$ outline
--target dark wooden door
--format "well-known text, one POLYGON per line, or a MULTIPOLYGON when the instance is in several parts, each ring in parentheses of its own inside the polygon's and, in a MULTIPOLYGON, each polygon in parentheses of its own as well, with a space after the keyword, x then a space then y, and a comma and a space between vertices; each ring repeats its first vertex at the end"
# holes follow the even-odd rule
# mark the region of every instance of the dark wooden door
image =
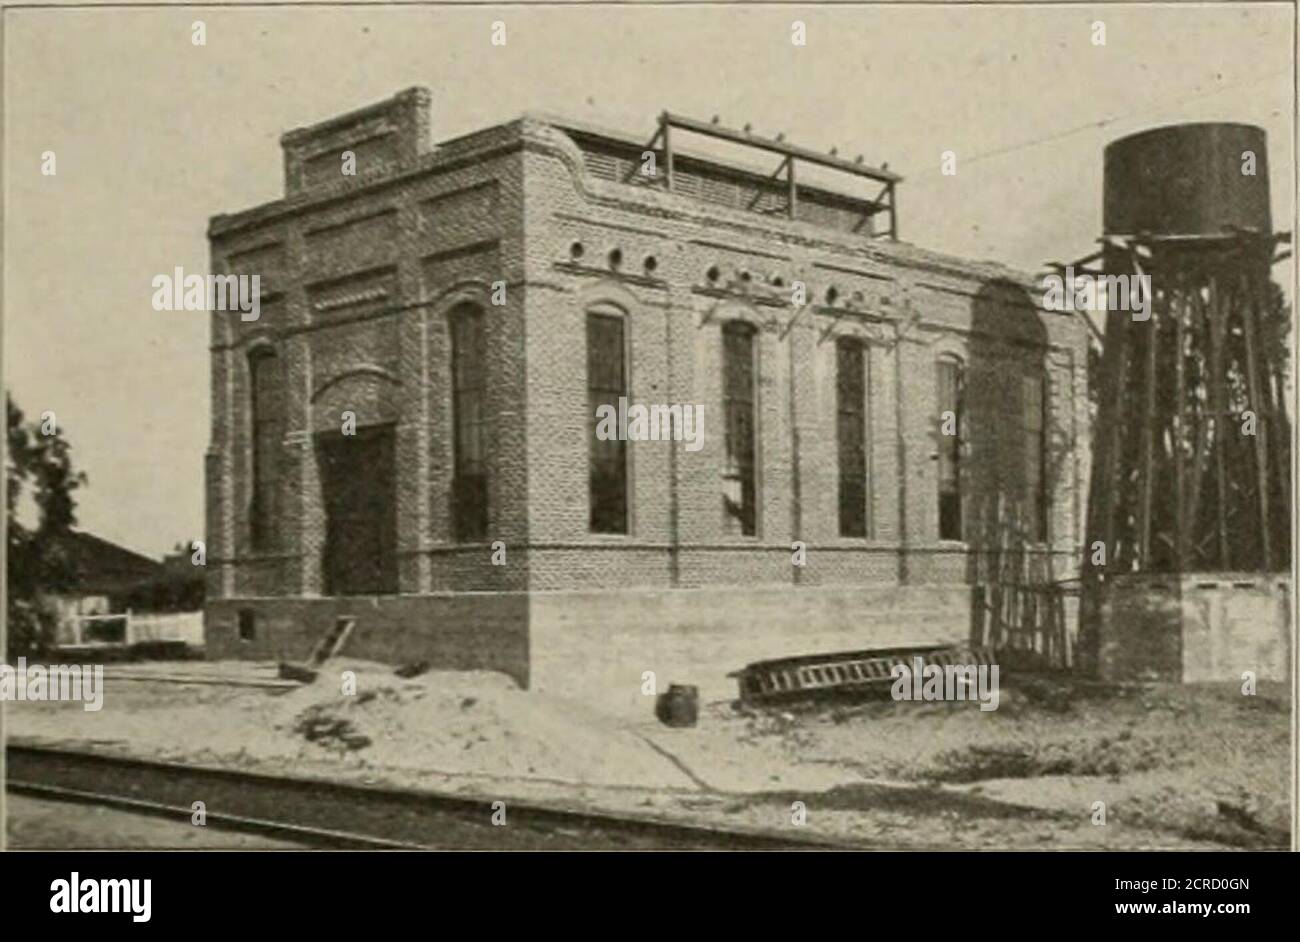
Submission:
POLYGON ((323 564, 326 595, 395 594, 398 590, 396 544, 395 446, 393 425, 359 428, 355 435, 331 434, 317 436, 317 451, 326 516, 326 535, 323 564))

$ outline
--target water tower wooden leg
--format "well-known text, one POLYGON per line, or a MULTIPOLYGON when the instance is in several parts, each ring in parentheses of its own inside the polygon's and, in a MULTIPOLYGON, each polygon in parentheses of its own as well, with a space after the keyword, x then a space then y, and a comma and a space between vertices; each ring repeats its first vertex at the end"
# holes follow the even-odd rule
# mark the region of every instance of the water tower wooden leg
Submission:
POLYGON ((1265 417, 1268 413, 1261 391, 1255 345, 1255 329, 1259 315, 1258 292, 1251 290, 1247 284, 1245 304, 1242 311, 1244 336, 1247 355, 1248 384, 1251 406, 1256 418, 1256 431, 1254 444, 1260 525, 1259 530, 1264 571, 1272 571, 1270 528, 1268 473, 1268 427, 1265 417))
POLYGON ((1210 345, 1210 370, 1208 391, 1213 417, 1213 447, 1217 493, 1216 524, 1219 551, 1216 569, 1227 569, 1231 568, 1226 522, 1227 487, 1224 463, 1223 443, 1226 439, 1227 413, 1225 391, 1222 372, 1224 334, 1222 317, 1224 313, 1218 276, 1214 275, 1210 281, 1209 327, 1210 345))
POLYGON ((1186 559, 1186 539, 1184 453, 1185 419, 1187 409, 1184 354, 1185 332, 1186 296, 1181 278, 1175 288, 1174 302, 1167 306, 1174 320, 1175 364, 1175 404, 1171 418, 1171 456, 1175 479, 1174 515, 1175 537, 1175 565, 1178 571, 1184 571, 1186 559))
POLYGON ((1146 571, 1151 568, 1151 542, 1154 460, 1154 446, 1156 433, 1155 396, 1159 319, 1153 316, 1146 324, 1145 337, 1145 373, 1141 433, 1142 488, 1139 566, 1146 571))
POLYGON ((1101 418, 1104 424, 1103 447, 1100 464, 1104 471, 1102 479, 1093 485, 1090 512, 1098 514, 1100 526, 1093 529, 1092 534, 1101 533, 1108 563, 1116 563, 1117 551, 1115 540, 1116 503, 1120 498, 1119 485, 1123 392, 1127 377, 1127 341, 1130 339, 1121 312, 1111 311, 1108 316, 1107 334, 1115 339, 1116 347, 1108 353, 1101 400, 1101 418))
MULTIPOLYGON (((1206 452, 1208 437, 1213 427, 1210 421, 1207 384, 1202 370, 1197 376, 1195 394, 1192 398, 1197 405, 1192 428, 1194 438, 1192 467, 1193 471, 1189 497, 1188 522, 1198 539, 1190 561, 1195 569, 1201 543, 1199 527, 1201 520, 1201 499, 1206 479, 1211 473, 1206 457, 1206 452)), ((1189 312, 1192 318, 1192 342, 1193 349, 1203 353, 1209 332, 1209 310, 1207 298, 1199 285, 1195 292, 1192 306, 1189 312)))

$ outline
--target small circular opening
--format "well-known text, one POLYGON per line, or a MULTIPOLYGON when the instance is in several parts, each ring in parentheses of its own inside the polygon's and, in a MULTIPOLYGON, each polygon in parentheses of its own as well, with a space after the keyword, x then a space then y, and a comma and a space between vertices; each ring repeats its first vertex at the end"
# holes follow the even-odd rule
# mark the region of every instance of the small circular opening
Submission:
POLYGON ((828 303, 833 305, 839 296, 838 290, 833 286, 827 289, 827 291, 825 296, 828 303))
POLYGON ((657 259, 652 255, 646 257, 644 261, 644 268, 647 273, 651 273, 655 271, 657 267, 657 259))
POLYGON ((740 277, 741 281, 747 283, 751 281, 752 277, 750 272, 746 270, 742 270, 740 277))
POLYGON ((622 262, 622 253, 620 249, 616 248, 610 251, 608 255, 609 264, 611 268, 616 269, 620 267, 622 262))
POLYGON ((584 247, 581 242, 575 241, 570 246, 569 250, 571 258, 576 261, 576 260, 581 259, 584 253, 584 247))
POLYGON ((711 266, 706 273, 707 280, 710 282, 716 282, 720 276, 720 271, 717 266, 711 266))

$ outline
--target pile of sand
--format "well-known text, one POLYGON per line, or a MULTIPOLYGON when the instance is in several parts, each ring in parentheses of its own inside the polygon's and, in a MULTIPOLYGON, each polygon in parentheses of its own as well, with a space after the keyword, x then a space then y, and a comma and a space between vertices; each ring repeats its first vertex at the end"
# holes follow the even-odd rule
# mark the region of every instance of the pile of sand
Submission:
MULTIPOLYGON (((135 755, 217 765, 256 766, 293 773, 297 765, 405 770, 477 777, 525 778, 597 786, 641 786, 652 789, 695 787, 689 778, 628 725, 569 701, 520 690, 508 676, 493 672, 430 672, 411 678, 398 677, 390 665, 341 658, 321 669, 315 682, 290 690, 235 686, 116 680, 106 671, 104 709, 85 713, 77 703, 7 703, 6 727, 14 738, 70 745, 84 744, 135 755), (343 693, 343 674, 350 670, 355 678, 355 694, 343 693)), ((262 674, 273 676, 273 666, 264 664, 262 674)))
POLYGON ((650 788, 693 787, 688 777, 637 734, 614 719, 598 714, 576 703, 520 690, 507 676, 492 672, 429 672, 413 678, 400 678, 384 665, 339 661, 324 669, 316 681, 277 699, 273 727, 279 736, 308 745, 319 754, 353 754, 370 766, 424 768, 444 773, 540 778, 588 784, 645 786, 650 788), (352 671, 356 678, 355 693, 343 693, 343 672, 352 671))

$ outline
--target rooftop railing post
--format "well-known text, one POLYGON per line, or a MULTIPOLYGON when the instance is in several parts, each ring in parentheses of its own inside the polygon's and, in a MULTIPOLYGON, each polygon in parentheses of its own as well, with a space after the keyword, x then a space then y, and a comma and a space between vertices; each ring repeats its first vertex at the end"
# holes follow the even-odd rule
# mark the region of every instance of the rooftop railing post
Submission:
POLYGON ((666 188, 670 193, 673 189, 673 155, 671 139, 671 124, 666 112, 660 116, 660 129, 663 140, 664 164, 666 188))
POLYGON ((788 192, 788 204, 789 218, 795 219, 797 215, 797 188, 795 174, 795 163, 793 157, 786 157, 788 192))
POLYGON ((662 137, 666 190, 673 190, 674 162, 671 135, 672 129, 706 136, 782 155, 784 162, 772 176, 777 179, 782 169, 786 171, 788 215, 793 219, 798 217, 798 196, 795 161, 800 160, 815 166, 824 167, 874 180, 882 184, 884 188, 876 198, 870 201, 869 216, 888 210, 889 214, 888 235, 897 240, 898 232, 896 185, 904 178, 889 170, 887 164, 880 167, 865 166, 860 155, 854 162, 839 157, 834 149, 827 155, 786 142, 782 133, 773 139, 753 133, 750 124, 740 131, 720 126, 716 115, 710 124, 664 110, 658 118, 659 132, 655 138, 662 137), (887 205, 881 201, 886 193, 889 200, 887 205))

